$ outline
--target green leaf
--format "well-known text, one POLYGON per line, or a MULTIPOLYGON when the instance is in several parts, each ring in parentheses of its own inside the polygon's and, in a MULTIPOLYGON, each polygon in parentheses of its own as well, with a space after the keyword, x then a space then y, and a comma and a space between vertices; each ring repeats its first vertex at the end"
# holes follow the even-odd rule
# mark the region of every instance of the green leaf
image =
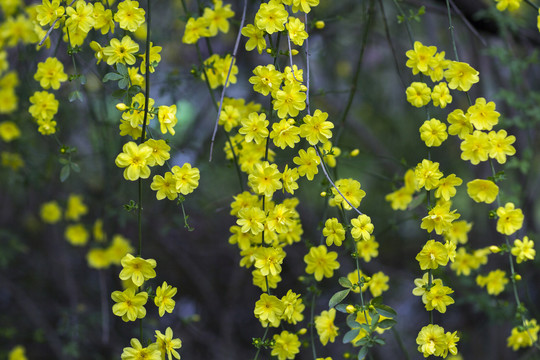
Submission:
POLYGON ((74 102, 72 101, 78 100, 82 101, 82 96, 78 90, 76 90, 70 93, 68 98, 69 102, 74 102))
POLYGON ((60 164, 64 165, 69 164, 69 161, 65 158, 60 158, 59 161, 60 164))
POLYGON ((342 313, 347 313, 346 307, 349 305, 345 304, 338 304, 335 308, 336 310, 342 313))
POLYGON ((344 277, 340 277, 338 281, 341 286, 348 289, 352 288, 352 284, 348 278, 344 277))
POLYGON ((61 168, 60 175, 60 180, 61 182, 65 182, 70 175, 70 169, 69 165, 65 165, 61 168))
POLYGON ((422 193, 414 197, 413 196, 413 200, 409 203, 407 210, 411 210, 415 208, 424 202, 425 197, 426 199, 426 194, 427 193, 423 192, 422 193))
POLYGON ((345 289, 347 290, 343 290, 339 291, 332 296, 329 302, 329 308, 332 308, 343 301, 349 293, 350 291, 350 289, 345 289))
POLYGON ((127 78, 123 77, 118 83, 119 88, 123 89, 127 89, 129 85, 129 80, 127 78))
POLYGON ((85 85, 87 81, 86 76, 82 74, 79 76, 79 80, 81 85, 85 85))
POLYGON ((376 297, 372 299, 371 298, 370 304, 374 306, 379 305, 377 304, 382 304, 382 296, 378 296, 376 297))
POLYGON ((374 342, 380 345, 384 345, 385 344, 385 340, 381 338, 376 338, 375 337, 374 342))
POLYGON ((348 331, 344 336, 343 339, 343 343, 345 344, 349 343, 357 337, 360 332, 360 329, 358 328, 348 331))
POLYGON ((375 328, 375 323, 376 325, 380 317, 380 314, 376 313, 378 314, 373 315, 371 321, 371 326, 374 330, 375 328))
POLYGON ((384 319, 377 324, 378 327, 384 329, 388 329, 396 325, 397 323, 398 322, 392 319, 384 319))
POLYGON ((115 98, 122 98, 126 95, 126 91, 121 89, 119 89, 115 91, 112 94, 112 96, 115 98))
POLYGON ((397 314, 395 310, 388 306, 383 304, 379 304, 381 305, 374 305, 375 308, 378 314, 379 314, 382 316, 390 318, 394 318, 397 314))
POLYGON ((104 76, 102 80, 104 83, 110 81, 117 81, 124 78, 124 76, 114 72, 109 72, 104 76))
POLYGON ((362 360, 366 357, 369 348, 367 346, 363 346, 360 350, 357 357, 358 360, 362 360))
POLYGON ((128 70, 125 64, 121 63, 117 63, 116 66, 116 68, 119 74, 123 75, 124 77, 129 76, 128 70))
POLYGON ((71 169, 76 172, 78 173, 80 172, 80 168, 78 164, 77 163, 73 163, 72 161, 71 165, 71 169))
POLYGON ((361 325, 356 321, 356 314, 351 314, 347 317, 346 322, 347 324, 350 328, 355 329, 353 328, 357 328, 361 325))

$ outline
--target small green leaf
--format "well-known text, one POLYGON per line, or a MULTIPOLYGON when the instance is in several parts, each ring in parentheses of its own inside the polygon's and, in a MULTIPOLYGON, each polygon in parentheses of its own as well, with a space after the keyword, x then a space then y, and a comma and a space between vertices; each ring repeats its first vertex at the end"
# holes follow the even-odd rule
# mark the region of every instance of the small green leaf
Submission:
POLYGON ((339 291, 332 296, 329 302, 329 308, 332 308, 343 301, 349 293, 350 291, 350 289, 345 289, 347 290, 343 290, 339 291))
POLYGON ((78 164, 77 163, 73 163, 72 161, 71 165, 71 169, 76 172, 78 173, 80 172, 80 168, 78 164))
POLYGON ((411 210, 415 208, 424 202, 425 197, 426 199, 426 194, 427 193, 423 192, 422 193, 414 197, 412 201, 410 202, 408 206, 408 210, 411 210))
POLYGON ((78 100, 82 101, 82 96, 78 90, 76 90, 70 93, 68 98, 69 102, 74 102, 72 101, 78 100))
POLYGON ((342 313, 347 313, 346 307, 349 305, 345 304, 338 304, 335 308, 336 310, 342 313))
POLYGON ((86 76, 82 74, 79 77, 80 83, 81 85, 85 85, 87 81, 86 76))
POLYGON ((371 298, 370 304, 374 306, 380 304, 382 304, 382 296, 378 296, 376 297, 372 299, 371 298))
POLYGON ((374 342, 380 345, 384 345, 385 344, 385 340, 381 338, 376 338, 375 337, 374 342))
POLYGON ((396 325, 397 323, 398 322, 392 319, 384 319, 377 324, 377 327, 384 329, 388 329, 396 325))
POLYGON ((122 89, 127 89, 129 85, 129 80, 127 78, 123 77, 118 83, 119 88, 122 89))
POLYGON ((112 94, 112 96, 115 98, 122 98, 126 95, 126 91, 121 89, 119 89, 115 91, 112 94))
POLYGON ((65 158, 60 158, 59 161, 60 164, 64 165, 69 164, 69 161, 65 158))
POLYGON ((104 76, 102 80, 104 83, 110 81, 117 81, 124 78, 124 76, 114 72, 109 72, 104 76))
POLYGON ((377 304, 379 305, 374 305, 375 308, 378 314, 379 314, 382 316, 390 318, 394 318, 397 314, 395 310, 388 306, 383 304, 377 304))
POLYGON ((61 168, 60 175, 60 180, 61 182, 65 182, 70 175, 70 169, 69 165, 65 165, 61 168))
POLYGON ((343 339, 343 343, 345 344, 349 343, 357 337, 360 332, 360 329, 358 328, 348 331, 344 336, 343 339))
POLYGON ((129 76, 128 70, 125 64, 121 63, 117 63, 116 66, 116 68, 119 74, 126 76, 129 76))
POLYGON ((375 323, 376 325, 380 317, 380 314, 376 313, 378 314, 373 315, 371 321, 371 327, 374 328, 375 328, 375 323))
POLYGON ((341 286, 348 289, 352 288, 352 284, 348 278, 344 277, 340 277, 338 281, 341 286))
POLYGON ((346 322, 347 324, 350 328, 355 329, 353 328, 357 328, 361 325, 356 321, 356 314, 351 314, 347 317, 346 322))
POLYGON ((363 346, 360 350, 357 357, 358 360, 362 360, 366 357, 369 348, 367 346, 363 346))

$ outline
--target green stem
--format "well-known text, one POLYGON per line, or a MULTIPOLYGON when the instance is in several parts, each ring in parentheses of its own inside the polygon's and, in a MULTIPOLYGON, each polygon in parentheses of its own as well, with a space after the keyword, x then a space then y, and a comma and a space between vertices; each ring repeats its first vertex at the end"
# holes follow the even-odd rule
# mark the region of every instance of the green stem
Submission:
POLYGON ((392 327, 391 329, 398 343, 398 345, 402 351, 405 356, 405 358, 406 360, 410 360, 410 358, 407 349, 406 349, 399 333, 395 328, 396 327, 392 327))
MULTIPOLYGON (((269 325, 267 325, 265 329, 265 330, 262 340, 261 338, 261 343, 264 343, 266 339, 268 333, 269 327, 269 325)), ((262 344, 258 349, 253 360, 257 360, 261 350, 262 344)))
POLYGON ((317 358, 316 350, 315 346, 314 325, 314 315, 315 305, 316 295, 314 291, 311 304, 310 315, 310 340, 313 357, 313 360, 316 360, 317 358))

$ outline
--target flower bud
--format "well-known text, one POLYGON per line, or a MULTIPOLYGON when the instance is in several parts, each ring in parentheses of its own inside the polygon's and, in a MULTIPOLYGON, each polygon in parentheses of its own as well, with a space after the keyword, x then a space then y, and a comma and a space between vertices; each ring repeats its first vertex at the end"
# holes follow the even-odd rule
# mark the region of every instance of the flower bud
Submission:
POLYGON ((325 26, 325 22, 321 20, 315 22, 315 27, 320 30, 321 28, 322 30, 325 26))
POLYGON ((516 281, 520 281, 522 278, 520 274, 516 274, 515 273, 514 278, 516 281))
POLYGON ((297 55, 299 53, 297 49, 292 49, 291 52, 292 55, 297 55))
POLYGON ((353 305, 349 304, 350 305, 347 305, 346 309, 347 313, 351 314, 355 312, 356 310, 356 309, 353 305))
POLYGON ((118 103, 116 106, 116 109, 120 111, 125 111, 128 107, 127 108, 126 104, 122 103, 118 103))
POLYGON ((350 154, 351 157, 355 157, 359 155, 359 149, 355 149, 351 151, 350 154))
POLYGON ((493 245, 489 247, 489 249, 491 252, 495 254, 500 252, 502 250, 497 246, 493 245))
POLYGON ((328 194, 324 191, 320 193, 321 198, 322 197, 326 197, 327 195, 328 194))
POLYGON ((302 328, 296 333, 299 335, 305 335, 303 334, 307 333, 307 329, 306 328, 302 328))

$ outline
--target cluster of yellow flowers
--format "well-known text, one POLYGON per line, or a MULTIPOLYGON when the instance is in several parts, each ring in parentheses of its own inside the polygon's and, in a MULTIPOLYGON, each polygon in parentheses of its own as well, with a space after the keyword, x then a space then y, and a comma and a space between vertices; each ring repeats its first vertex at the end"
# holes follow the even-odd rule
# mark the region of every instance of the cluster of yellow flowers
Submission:
MULTIPOLYGON (((124 285, 124 291, 112 291, 111 298, 115 303, 112 308, 113 313, 126 322, 144 318, 147 313, 145 306, 149 297, 153 299, 161 318, 166 313, 172 313, 176 304, 173 299, 178 289, 164 282, 156 288, 155 294, 141 289, 146 281, 156 277, 156 272, 154 268, 158 265, 154 259, 144 259, 127 253, 121 260, 122 269, 119 276, 124 285)), ((182 347, 181 339, 173 338, 173 330, 169 326, 163 335, 158 329, 155 333, 156 341, 143 347, 139 339, 131 338, 131 347, 124 348, 121 358, 125 360, 134 359, 143 359, 160 360, 166 357, 170 360, 173 358, 180 359, 180 355, 176 350, 182 347)))
MULTIPOLYGON (((447 306, 453 304, 452 289, 433 277, 432 271, 451 262, 451 268, 459 275, 468 275, 474 270, 487 263, 490 248, 479 249, 469 254, 463 245, 456 250, 458 244, 466 244, 472 224, 465 221, 456 221, 460 216, 452 207, 451 198, 457 194, 456 188, 464 182, 453 173, 445 177, 439 163, 426 159, 405 174, 403 187, 386 196, 393 209, 406 210, 417 191, 425 188, 428 202, 428 214, 423 218, 420 227, 430 233, 434 232, 444 238, 445 243, 430 238, 416 257, 422 270, 427 270, 423 277, 416 279, 413 294, 421 297, 427 311, 436 310, 445 314, 447 306), (432 190, 437 201, 434 205, 429 204, 432 190)), ((512 145, 516 138, 503 130, 496 131, 492 128, 498 124, 500 115, 495 109, 495 103, 480 97, 465 111, 456 109, 449 113, 447 119, 449 126, 435 118, 425 121, 420 128, 420 136, 428 148, 440 146, 450 135, 457 136, 461 141, 461 159, 475 165, 486 161, 504 164, 509 156, 515 155, 516 151, 512 145)), ((433 100, 433 105, 442 109, 452 102, 451 89, 466 92, 479 80, 478 72, 466 63, 447 60, 444 52, 437 52, 436 46, 426 46, 416 40, 413 49, 406 52, 408 60, 406 64, 414 73, 429 76, 433 82, 439 82, 432 89, 425 82, 414 82, 406 90, 407 99, 414 107, 425 107, 433 100)), ((510 202, 500 207, 496 173, 490 179, 475 179, 467 183, 467 193, 474 202, 491 204, 496 201, 497 231, 506 236, 514 234, 523 226, 523 212, 510 202)), ((456 343, 459 339, 455 333, 444 333, 444 329, 437 325, 430 324, 422 329, 417 339, 419 350, 425 355, 445 356, 449 352, 455 355, 457 351, 456 343)), ((478 275, 476 281, 479 286, 486 287, 489 294, 498 295, 509 281, 504 270, 494 270, 486 276, 478 275)), ((516 239, 511 252, 520 262, 534 258, 535 253, 532 242, 526 236, 523 241, 516 239)), ((515 346, 515 341, 509 338, 509 346, 515 346)), ((497 253, 501 248, 493 247, 497 253)))

